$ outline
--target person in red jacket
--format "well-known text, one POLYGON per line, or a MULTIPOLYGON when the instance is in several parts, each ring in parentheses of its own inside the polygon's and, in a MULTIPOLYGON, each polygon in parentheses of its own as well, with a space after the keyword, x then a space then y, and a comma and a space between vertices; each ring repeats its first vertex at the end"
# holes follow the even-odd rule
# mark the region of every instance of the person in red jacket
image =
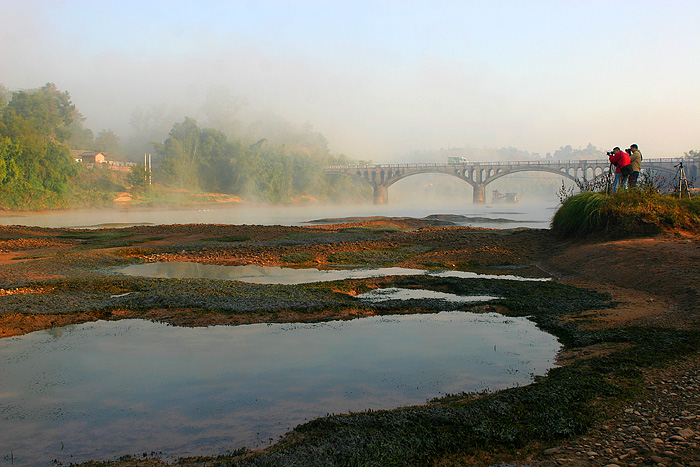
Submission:
POLYGON ((627 180, 632 171, 630 156, 626 152, 621 150, 619 147, 614 147, 612 154, 609 153, 609 161, 616 166, 615 176, 612 188, 612 194, 615 194, 618 183, 619 183, 621 189, 625 189, 627 184, 627 180))

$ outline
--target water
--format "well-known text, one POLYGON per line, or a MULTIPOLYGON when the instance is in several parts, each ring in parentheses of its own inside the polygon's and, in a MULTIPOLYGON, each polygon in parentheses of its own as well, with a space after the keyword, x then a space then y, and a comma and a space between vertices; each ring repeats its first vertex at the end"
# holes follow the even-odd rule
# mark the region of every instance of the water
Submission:
MULTIPOLYGON (((179 328, 142 321, 101 322, 53 329, 0 341, 0 465, 45 465, 54 459, 65 464, 93 459, 113 459, 122 455, 161 452, 168 458, 221 453, 244 446, 255 447, 268 443, 296 425, 325 414, 417 404, 446 393, 508 387, 531 382, 532 374, 543 374, 552 364, 560 345, 525 319, 511 319, 497 315, 454 312, 315 324, 259 325, 231 327, 179 328)), ((494 228, 547 228, 556 206, 500 205, 474 205, 467 201, 434 207, 408 204, 342 206, 332 205, 276 206, 246 205, 202 208, 81 210, 0 215, 0 225, 93 228, 149 224, 217 223, 223 224, 300 225, 319 219, 375 216, 423 218, 433 214, 463 216, 450 219, 458 225, 494 228)), ((333 280, 344 274, 386 275, 392 272, 292 270, 243 266, 248 270, 234 279, 270 283, 296 283, 333 280)), ((229 280, 232 267, 180 262, 155 267, 200 269, 193 278, 224 274, 229 280)), ((360 299, 422 299, 427 291, 379 290, 360 299)), ((390 270, 400 274, 426 274, 426 270, 390 270)), ((442 272, 446 275, 465 274, 472 278, 474 273, 442 272)), ((428 297, 449 300, 455 297, 428 297)))
POLYGON ((272 284, 298 284, 327 281, 401 275, 422 275, 426 274, 445 277, 479 278, 530 281, 546 281, 550 278, 529 278, 512 275, 494 275, 457 271, 430 272, 426 270, 394 267, 384 268, 362 268, 321 270, 313 268, 289 268, 249 265, 234 266, 210 265, 193 262, 156 262, 131 265, 113 270, 117 273, 133 276, 160 278, 199 278, 236 280, 249 283, 272 284))
POLYGON ((430 299, 454 302, 470 303, 488 301, 500 298, 496 296, 464 296, 448 293, 428 290, 412 289, 408 289, 393 287, 385 288, 375 289, 366 293, 357 295, 356 298, 375 302, 394 300, 403 300, 430 299))
POLYGON ((139 320, 89 323, 48 330, 0 340, 0 465, 11 465, 11 450, 15 466, 44 465, 55 459, 66 464, 91 459, 113 459, 122 455, 161 452, 165 458, 220 453, 246 446, 253 447, 267 444, 300 423, 326 414, 414 405, 443 394, 524 385, 553 366, 559 345, 553 336, 544 333, 527 320, 494 314, 443 312, 438 314, 376 317, 316 324, 270 324, 181 328, 139 320))
POLYGON ((117 227, 144 224, 180 224, 199 223, 277 225, 301 225, 307 222, 327 218, 380 216, 421 218, 436 214, 462 216, 453 220, 459 225, 493 228, 514 228, 519 227, 548 228, 557 203, 542 205, 476 205, 465 202, 430 206, 422 206, 418 204, 356 205, 327 205, 321 204, 288 206, 276 205, 242 205, 218 207, 192 208, 132 209, 128 210, 110 209, 99 210, 91 209, 19 214, 7 213, 0 214, 0 225, 22 225, 46 227, 63 227, 84 228, 117 227))

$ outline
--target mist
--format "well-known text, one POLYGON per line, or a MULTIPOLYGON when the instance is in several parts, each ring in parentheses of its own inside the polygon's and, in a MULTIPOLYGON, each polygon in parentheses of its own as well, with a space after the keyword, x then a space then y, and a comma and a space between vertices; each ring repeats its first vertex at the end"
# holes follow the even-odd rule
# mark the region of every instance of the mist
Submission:
POLYGON ((196 6, 181 2, 56 2, 36 0, 18 2, 3 0, 0 18, 0 83, 13 90, 36 88, 50 82, 67 91, 94 133, 110 128, 127 142, 132 136, 131 118, 160 110, 164 128, 188 115, 206 126, 209 119, 236 117, 242 129, 268 115, 300 126, 308 123, 328 139, 330 150, 357 159, 391 162, 402 160, 410 151, 454 146, 480 148, 514 147, 543 155, 567 144, 580 148, 591 142, 601 149, 638 142, 646 157, 678 156, 699 145, 695 122, 700 121, 700 88, 694 83, 700 69, 697 46, 700 38, 694 19, 700 16, 698 2, 682 1, 665 4, 662 12, 654 2, 601 4, 538 1, 533 3, 503 2, 489 6, 480 2, 376 2, 342 6, 310 2, 199 2, 196 6), (220 95, 229 95, 237 105, 213 110, 220 95), (644 32, 635 35, 625 28, 644 32))

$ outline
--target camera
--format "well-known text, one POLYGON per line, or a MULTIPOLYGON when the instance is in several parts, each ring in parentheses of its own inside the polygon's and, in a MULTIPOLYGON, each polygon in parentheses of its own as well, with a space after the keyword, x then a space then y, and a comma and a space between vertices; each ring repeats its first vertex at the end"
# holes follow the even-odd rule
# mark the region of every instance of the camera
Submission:
POLYGON ((606 152, 607 156, 612 156, 614 153, 615 152, 609 151, 606 152))

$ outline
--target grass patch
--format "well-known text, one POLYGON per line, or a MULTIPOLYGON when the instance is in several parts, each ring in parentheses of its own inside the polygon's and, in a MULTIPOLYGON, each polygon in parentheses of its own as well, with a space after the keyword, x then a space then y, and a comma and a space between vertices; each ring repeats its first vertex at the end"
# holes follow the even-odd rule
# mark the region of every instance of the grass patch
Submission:
POLYGON ((81 244, 76 248, 108 248, 129 246, 141 240, 130 239, 134 233, 124 231, 102 230, 75 230, 56 235, 56 238, 80 240, 81 244))
POLYGON ((213 237, 205 238, 200 241, 207 242, 219 242, 232 243, 249 241, 251 236, 245 235, 231 235, 229 236, 213 237))
POLYGON ((295 253, 284 254, 280 257, 281 261, 285 263, 300 264, 314 262, 314 257, 311 253, 307 252, 299 252, 295 253))
POLYGON ((382 233, 391 233, 404 230, 404 229, 396 225, 390 224, 373 224, 368 226, 358 227, 351 227, 340 229, 339 232, 344 233, 371 233, 375 234, 382 233))
POLYGON ((571 237, 598 234, 615 238, 620 238, 655 234, 664 230, 677 229, 697 232, 700 231, 700 198, 679 198, 672 196, 632 189, 620 191, 613 196, 592 192, 585 192, 567 198, 554 215, 551 226, 553 232, 561 237, 571 237))
POLYGON ((387 266, 401 262, 418 255, 432 250, 430 247, 415 245, 412 246, 393 249, 371 250, 342 252, 334 253, 328 256, 327 261, 331 263, 349 265, 387 266))

